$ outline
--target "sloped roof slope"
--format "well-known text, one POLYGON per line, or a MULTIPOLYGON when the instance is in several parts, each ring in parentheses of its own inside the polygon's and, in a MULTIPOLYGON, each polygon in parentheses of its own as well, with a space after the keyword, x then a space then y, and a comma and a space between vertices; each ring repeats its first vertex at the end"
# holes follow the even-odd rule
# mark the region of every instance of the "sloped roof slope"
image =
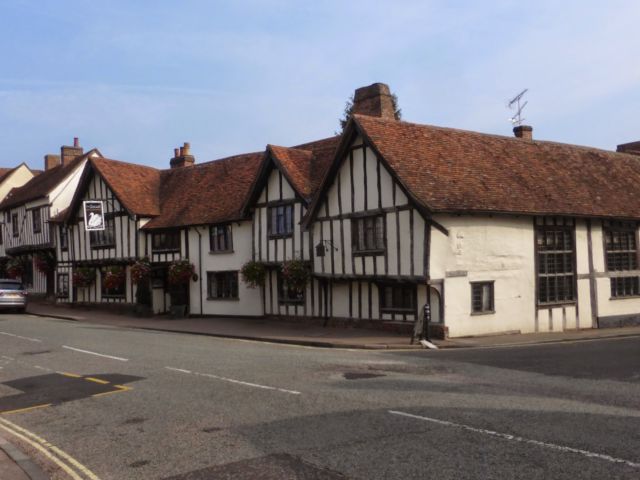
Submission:
POLYGON ((141 216, 155 216, 160 214, 160 201, 159 197, 160 185, 160 171, 152 167, 103 158, 92 158, 90 162, 119 200, 130 213, 141 216))
POLYGON ((85 160, 95 154, 100 155, 99 150, 93 149, 78 157, 65 165, 59 165, 43 172, 35 176, 22 186, 11 190, 5 200, 0 203, 0 210, 13 207, 45 196, 52 190, 68 175, 79 165, 85 160))
POLYGON ((403 184, 425 207, 435 212, 484 212, 607 217, 640 219, 640 197, 637 193, 640 183, 640 158, 634 155, 558 143, 499 136, 358 115, 354 115, 354 120, 364 135, 392 169, 403 184))
POLYGON ((157 229, 195 225, 202 225, 237 220, 241 217, 241 210, 257 172, 264 152, 257 152, 238 155, 219 160, 178 168, 161 171, 160 204, 160 214, 146 224, 144 229, 157 229))

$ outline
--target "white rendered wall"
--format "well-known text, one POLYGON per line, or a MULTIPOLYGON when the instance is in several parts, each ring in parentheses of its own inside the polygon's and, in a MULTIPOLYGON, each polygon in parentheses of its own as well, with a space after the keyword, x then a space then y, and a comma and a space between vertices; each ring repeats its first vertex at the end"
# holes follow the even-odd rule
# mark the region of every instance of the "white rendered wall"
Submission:
POLYGON ((535 331, 536 315, 534 256, 534 236, 533 223, 531 217, 503 217, 438 215, 433 218, 449 230, 449 237, 432 227, 431 258, 431 281, 443 280, 444 284, 444 304, 445 323, 448 327, 450 337, 484 334, 518 330, 524 333, 535 331), (472 281, 494 281, 495 313, 489 314, 471 315, 471 285, 472 281))

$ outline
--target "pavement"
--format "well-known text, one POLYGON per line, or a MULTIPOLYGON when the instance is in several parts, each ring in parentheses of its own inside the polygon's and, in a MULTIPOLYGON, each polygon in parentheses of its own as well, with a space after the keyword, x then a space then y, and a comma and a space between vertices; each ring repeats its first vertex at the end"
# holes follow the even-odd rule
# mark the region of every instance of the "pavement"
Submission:
MULTIPOLYGON (((32 314, 75 321, 139 329, 204 335, 209 336, 329 348, 379 349, 424 349, 420 344, 412 344, 409 337, 405 334, 352 327, 326 327, 301 323, 276 321, 269 319, 247 318, 210 317, 173 319, 165 316, 143 317, 114 313, 98 309, 79 307, 73 307, 41 301, 29 303, 28 312, 32 314)), ((516 333, 467 337, 432 341, 439 348, 469 348, 498 347, 579 341, 632 336, 640 336, 640 326, 609 329, 588 329, 553 332, 520 334, 516 333)))
POLYGON ((49 477, 43 473, 41 469, 25 454, 0 434, 0 479, 5 480, 47 480, 49 477))

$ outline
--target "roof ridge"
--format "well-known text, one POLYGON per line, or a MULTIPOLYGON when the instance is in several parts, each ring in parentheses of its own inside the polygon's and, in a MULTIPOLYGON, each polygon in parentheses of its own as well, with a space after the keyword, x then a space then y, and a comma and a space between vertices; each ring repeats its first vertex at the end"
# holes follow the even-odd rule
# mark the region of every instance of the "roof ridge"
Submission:
POLYGON ((368 115, 354 114, 353 116, 357 119, 365 118, 365 119, 392 125, 397 125, 401 124, 423 128, 427 128, 463 134, 469 134, 484 137, 489 137, 517 144, 523 143, 530 144, 552 145, 575 148, 618 155, 623 155, 638 158, 638 156, 633 154, 600 148, 592 146, 574 144, 551 140, 542 140, 540 139, 526 140, 511 136, 465 129, 413 122, 409 122, 404 120, 395 120, 369 116, 368 115))

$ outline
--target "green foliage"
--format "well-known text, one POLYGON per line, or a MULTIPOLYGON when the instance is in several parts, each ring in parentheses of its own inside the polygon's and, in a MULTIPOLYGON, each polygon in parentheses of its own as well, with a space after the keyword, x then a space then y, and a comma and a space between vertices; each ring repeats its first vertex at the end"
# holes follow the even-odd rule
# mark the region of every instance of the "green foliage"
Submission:
POLYGON ((126 281, 126 271, 124 267, 115 265, 117 266, 109 266, 105 268, 102 281, 104 288, 109 289, 116 289, 122 286, 126 281))
POLYGON ((92 267, 79 267, 74 270, 73 275, 73 285, 80 288, 87 287, 91 286, 95 281, 96 277, 96 269, 92 267))
POLYGON ((256 288, 260 286, 264 285, 266 274, 266 267, 263 262, 253 261, 249 261, 242 266, 241 271, 241 276, 244 283, 246 283, 249 288, 256 288))
POLYGON ((301 291, 305 288, 309 281, 311 276, 311 270, 309 262, 297 259, 283 262, 281 266, 281 274, 287 283, 289 287, 301 291))
POLYGON ((149 278, 151 273, 151 266, 148 257, 144 257, 144 258, 137 261, 131 266, 131 275, 133 283, 138 285, 144 283, 148 283, 149 278))
POLYGON ((189 261, 185 259, 186 260, 178 260, 171 263, 168 270, 168 280, 169 284, 174 285, 184 285, 188 284, 191 279, 195 276, 195 267, 189 261))
POLYGON ((13 257, 8 260, 6 268, 6 273, 9 278, 14 278, 22 277, 25 271, 25 260, 21 257, 13 257))

